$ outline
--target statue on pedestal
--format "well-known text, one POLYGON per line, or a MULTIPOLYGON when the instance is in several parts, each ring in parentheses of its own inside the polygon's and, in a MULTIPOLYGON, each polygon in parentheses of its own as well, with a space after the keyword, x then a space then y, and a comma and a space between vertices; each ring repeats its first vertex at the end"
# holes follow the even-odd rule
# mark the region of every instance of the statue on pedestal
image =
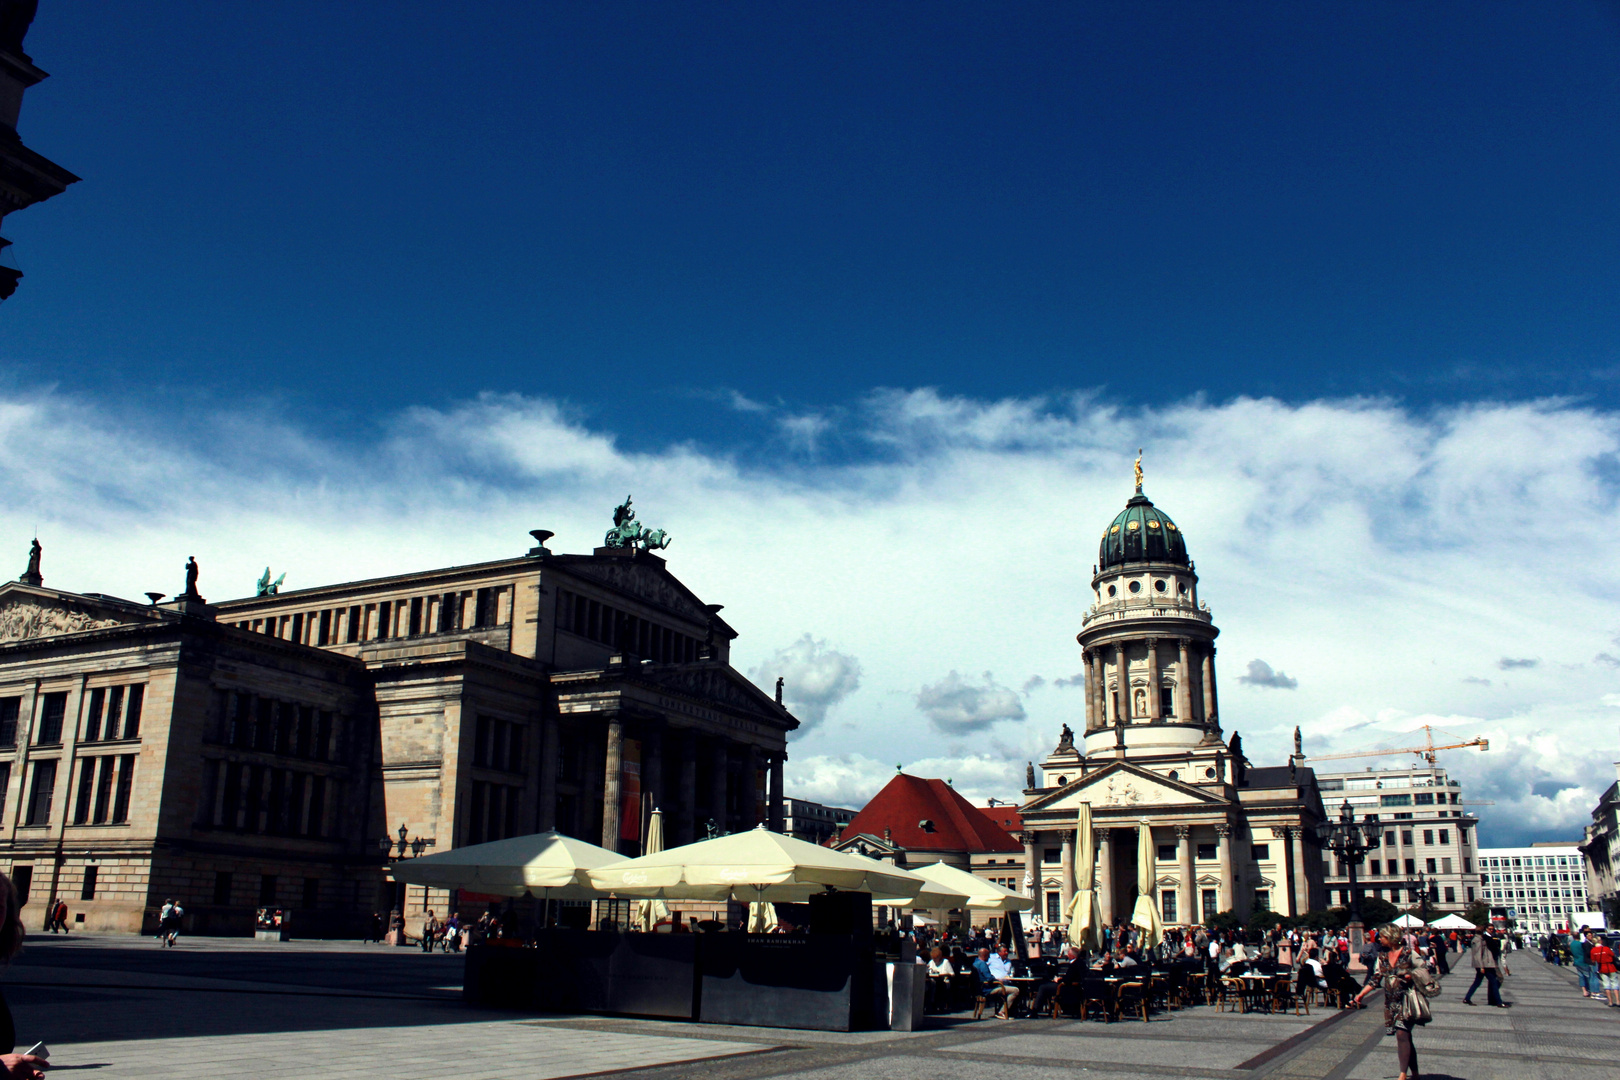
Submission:
POLYGON ((32 542, 27 564, 24 574, 19 578, 20 582, 32 585, 41 585, 43 581, 40 568, 42 551, 41 545, 36 536, 32 542))

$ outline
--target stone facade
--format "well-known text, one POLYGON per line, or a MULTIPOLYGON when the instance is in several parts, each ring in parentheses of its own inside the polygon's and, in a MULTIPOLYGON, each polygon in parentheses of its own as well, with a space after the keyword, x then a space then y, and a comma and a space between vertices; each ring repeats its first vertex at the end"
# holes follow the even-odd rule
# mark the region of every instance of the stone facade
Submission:
POLYGON ((1580 846, 1589 901, 1593 909, 1602 911, 1610 927, 1620 926, 1620 763, 1615 763, 1617 781, 1606 789, 1591 813, 1592 822, 1585 827, 1583 840, 1580 846))
POLYGON ((1036 915, 1046 922, 1061 921, 1075 890, 1075 823, 1080 804, 1090 804, 1097 847, 1097 879, 1104 920, 1128 919, 1136 896, 1138 829, 1152 830, 1157 898, 1165 924, 1193 925, 1227 910, 1246 918, 1257 905, 1288 915, 1325 906, 1321 848, 1315 833, 1324 813, 1313 771, 1292 758, 1286 767, 1251 767, 1237 735, 1224 742, 1219 718, 1214 641, 1218 633, 1208 607, 1198 598, 1198 578, 1178 527, 1141 494, 1141 488, 1105 532, 1092 582, 1093 598, 1078 635, 1085 681, 1084 733, 1078 743, 1066 725, 1056 748, 1031 772, 1022 816, 1022 889, 1037 900, 1036 915))
POLYGON ((600 548, 590 555, 555 554, 542 546, 506 560, 211 604, 194 594, 150 605, 47 589, 32 563, 24 581, 0 586, 0 779, 5 780, 0 865, 21 875, 32 900, 61 895, 88 930, 149 930, 156 907, 171 896, 183 902, 192 931, 247 932, 258 905, 293 909, 295 933, 352 933, 372 912, 403 903, 410 913, 452 905, 446 893, 394 887, 380 841, 404 826, 407 837, 431 840, 435 851, 553 828, 628 853, 639 853, 647 813, 659 806, 672 846, 717 830, 782 824, 782 767, 795 718, 728 665, 733 629, 670 574, 662 557, 636 548, 600 548))

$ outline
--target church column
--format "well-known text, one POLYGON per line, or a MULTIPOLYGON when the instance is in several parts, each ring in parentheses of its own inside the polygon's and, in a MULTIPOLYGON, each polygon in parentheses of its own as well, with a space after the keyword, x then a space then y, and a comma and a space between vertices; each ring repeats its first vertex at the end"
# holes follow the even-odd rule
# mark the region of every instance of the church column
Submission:
POLYGON ((1304 914, 1310 910, 1310 891, 1305 852, 1305 829, 1299 825, 1288 828, 1292 850, 1294 914, 1304 914))
POLYGON ((784 749, 772 756, 770 768, 769 816, 768 826, 771 830, 780 833, 785 829, 784 766, 786 754, 784 749))
POLYGON ((729 758, 729 747, 725 739, 715 739, 714 760, 710 805, 711 815, 716 827, 723 836, 730 831, 728 810, 729 758))
POLYGON ((1112 829, 1104 827, 1095 830, 1099 840, 1097 887, 1099 895, 1100 915, 1104 926, 1112 926, 1114 919, 1114 889, 1112 829))
POLYGON ((1116 642, 1116 670, 1115 721, 1122 725, 1130 722, 1131 712, 1131 692, 1128 668, 1126 645, 1124 641, 1116 642))
POLYGON ((1219 726, 1219 717, 1217 691, 1218 682, 1215 670, 1215 661, 1216 647, 1210 644, 1207 665, 1209 716, 1215 726, 1219 726))
POLYGON ((1061 831, 1061 914, 1067 912, 1074 895, 1076 886, 1075 873, 1075 830, 1066 829, 1061 831))
POLYGON ((1198 907, 1199 899, 1195 874, 1191 836, 1191 825, 1179 824, 1174 826, 1177 843, 1180 895, 1178 915, 1182 923, 1192 925, 1202 921, 1198 907))
POLYGON ((1215 715, 1213 661, 1213 646, 1209 650, 1202 659, 1202 719, 1207 727, 1211 720, 1215 715))
POLYGON ((1293 838, 1293 830, 1287 827, 1273 827, 1271 831, 1273 838, 1284 845, 1284 850, 1275 862, 1282 879, 1272 891, 1275 909, 1282 914, 1292 916, 1300 913, 1295 905, 1295 890, 1293 886, 1294 869, 1292 856, 1293 838))
POLYGON ((623 724, 616 714, 611 714, 607 723, 605 757, 603 777, 602 826, 602 847, 617 852, 619 848, 621 801, 621 778, 623 739, 623 724))
POLYGON ((1092 665, 1094 677, 1091 686, 1094 705, 1095 721, 1097 728, 1106 728, 1109 724, 1107 698, 1107 667, 1102 650, 1093 648, 1092 653, 1092 665))
POLYGON ((679 808, 675 818, 674 834, 677 846, 695 841, 698 834, 698 812, 696 802, 697 751, 695 734, 688 730, 681 733, 678 741, 679 765, 679 808))
POLYGON ((1189 661, 1190 639, 1183 638, 1178 640, 1178 658, 1176 700, 1177 719, 1184 724, 1192 721, 1191 695, 1191 685, 1192 679, 1189 661))
POLYGON ((1222 912, 1235 910, 1233 897, 1234 893, 1232 845, 1233 828, 1228 822, 1215 825, 1218 841, 1218 872, 1219 876, 1218 893, 1218 907, 1222 912))
POLYGON ((1161 722, 1163 718, 1162 711, 1162 700, 1160 690, 1160 675, 1158 655, 1158 639, 1154 637, 1147 638, 1148 656, 1147 700, 1148 714, 1151 722, 1161 722))
POLYGON ((1037 851, 1037 833, 1032 830, 1025 830, 1021 836, 1024 846, 1025 868, 1024 880, 1029 883, 1026 888, 1026 894, 1037 900, 1035 914, 1041 914, 1041 887, 1040 864, 1037 851))
POLYGON ((1083 650, 1082 654, 1085 698, 1085 709, 1086 731, 1092 731, 1096 726, 1096 679, 1093 667, 1093 654, 1091 650, 1083 650))

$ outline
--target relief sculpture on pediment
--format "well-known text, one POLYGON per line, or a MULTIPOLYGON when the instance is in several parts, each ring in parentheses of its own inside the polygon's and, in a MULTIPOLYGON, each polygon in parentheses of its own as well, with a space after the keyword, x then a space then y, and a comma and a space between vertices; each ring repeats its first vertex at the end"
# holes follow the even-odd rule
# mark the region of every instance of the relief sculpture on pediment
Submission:
POLYGON ((68 607, 41 604, 32 600, 13 600, 0 607, 0 641, 12 641, 74 633, 114 626, 121 622, 115 618, 98 618, 86 612, 68 607))

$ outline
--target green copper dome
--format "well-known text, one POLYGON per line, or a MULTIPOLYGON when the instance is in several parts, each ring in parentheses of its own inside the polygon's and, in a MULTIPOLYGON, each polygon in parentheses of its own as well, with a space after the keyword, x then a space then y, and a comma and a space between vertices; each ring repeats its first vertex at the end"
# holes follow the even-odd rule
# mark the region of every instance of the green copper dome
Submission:
POLYGON ((1145 496, 1139 492, 1130 499, 1125 508, 1113 521, 1103 535, 1099 552, 1099 571, 1135 562, 1157 562, 1189 565, 1184 537, 1176 525, 1145 496))

